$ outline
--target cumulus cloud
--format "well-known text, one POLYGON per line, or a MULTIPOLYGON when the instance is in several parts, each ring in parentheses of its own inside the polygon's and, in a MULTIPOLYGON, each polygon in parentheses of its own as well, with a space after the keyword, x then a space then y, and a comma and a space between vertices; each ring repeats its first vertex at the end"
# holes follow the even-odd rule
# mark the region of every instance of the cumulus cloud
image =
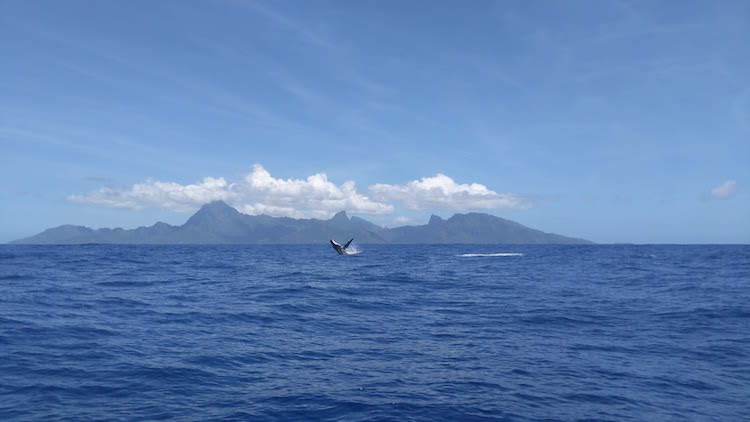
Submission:
POLYGON ((342 210, 346 210, 366 214, 383 214, 392 212, 394 208, 391 204, 375 201, 364 195, 357 192, 354 181, 350 181, 337 185, 329 181, 325 173, 316 173, 304 179, 283 179, 275 178, 260 165, 254 165, 252 173, 246 176, 241 188, 249 197, 256 198, 258 202, 254 207, 270 206, 282 209, 295 209, 297 214, 289 213, 285 215, 298 217, 327 215, 342 210))
POLYGON ((331 212, 323 210, 298 210, 292 207, 274 206, 261 203, 255 203, 251 204, 245 204, 239 207, 237 210, 245 214, 256 215, 264 214, 274 216, 279 216, 297 218, 326 218, 330 217, 331 212))
POLYGON ((738 186, 736 180, 728 180, 718 186, 714 187, 711 191, 711 196, 715 198, 722 199, 728 199, 734 196, 738 190, 738 186))
POLYGON ((484 185, 476 183, 466 184, 456 183, 452 178, 439 173, 432 177, 425 177, 418 180, 414 180, 402 185, 378 184, 370 186, 370 191, 375 199, 379 201, 398 201, 411 210, 422 210, 435 208, 462 211, 485 209, 518 208, 528 208, 529 204, 516 194, 499 193, 489 189, 484 185))
MULTIPOLYGON (((243 213, 254 215, 261 214, 299 218, 328 218, 342 209, 355 214, 378 215, 392 214, 395 209, 394 204, 400 204, 408 210, 422 210, 439 209, 459 211, 501 209, 506 208, 527 208, 529 204, 526 199, 516 195, 496 192, 479 183, 459 184, 443 173, 402 184, 374 184, 369 187, 369 195, 358 192, 354 181, 349 181, 339 184, 330 181, 325 173, 316 173, 305 178, 284 179, 275 177, 261 165, 255 164, 250 173, 240 180, 229 182, 223 177, 207 177, 198 183, 188 184, 150 180, 126 188, 105 187, 84 195, 72 195, 67 198, 74 202, 130 209, 159 208, 185 212, 190 212, 209 202, 220 200, 226 201, 243 213)), ((396 218, 396 223, 404 223, 410 220, 396 218)))
POLYGON ((68 196, 69 201, 94 204, 117 208, 141 209, 149 207, 163 208, 178 211, 191 211, 203 204, 218 200, 224 200, 231 201, 237 197, 232 185, 223 178, 206 177, 200 183, 184 185, 171 182, 163 182, 151 180, 133 185, 130 189, 118 189, 105 187, 85 195, 74 195, 68 196))
POLYGON ((317 173, 304 179, 283 179, 275 178, 260 165, 255 165, 252 172, 239 182, 229 183, 223 178, 206 177, 200 183, 184 185, 172 182, 165 182, 149 180, 144 183, 138 183, 127 189, 102 188, 86 195, 72 195, 67 198, 73 202, 88 203, 119 208, 141 209, 148 207, 164 208, 179 211, 192 211, 204 204, 212 201, 223 200, 232 204, 245 213, 304 218, 323 218, 341 210, 365 214, 383 214, 392 212, 394 208, 391 204, 374 201, 357 191, 354 182, 350 181, 337 185, 329 181, 325 173, 317 173))

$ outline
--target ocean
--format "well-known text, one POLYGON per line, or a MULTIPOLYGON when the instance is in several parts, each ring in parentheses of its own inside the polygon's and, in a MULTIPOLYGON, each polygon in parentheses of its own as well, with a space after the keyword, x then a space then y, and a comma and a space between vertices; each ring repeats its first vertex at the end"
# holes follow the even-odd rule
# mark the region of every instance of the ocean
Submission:
POLYGON ((339 256, 327 245, 291 246, 4 246, 0 246, 0 420, 323 420, 676 421, 737 421, 750 419, 750 246, 682 246, 360 245, 358 255, 339 256))

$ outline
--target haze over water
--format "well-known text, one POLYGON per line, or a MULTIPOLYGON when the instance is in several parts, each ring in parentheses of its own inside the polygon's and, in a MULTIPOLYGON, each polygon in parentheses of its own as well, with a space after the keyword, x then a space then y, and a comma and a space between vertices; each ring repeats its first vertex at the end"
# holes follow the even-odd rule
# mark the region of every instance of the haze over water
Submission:
POLYGON ((361 245, 358 256, 338 256, 327 246, 5 246, 0 246, 0 420, 120 420, 173 418, 195 420, 387 420, 743 420, 750 411, 750 246, 512 246, 505 245, 389 246, 361 245))

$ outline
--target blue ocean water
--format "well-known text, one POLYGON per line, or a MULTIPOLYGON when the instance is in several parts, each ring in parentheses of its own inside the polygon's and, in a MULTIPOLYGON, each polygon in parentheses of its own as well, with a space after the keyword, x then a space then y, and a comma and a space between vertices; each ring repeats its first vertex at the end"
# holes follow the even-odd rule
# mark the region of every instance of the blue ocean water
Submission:
POLYGON ((363 246, 356 256, 337 256, 329 246, 84 246, 0 246, 0 420, 502 420, 535 421, 574 420, 747 420, 750 414, 750 246, 363 246))

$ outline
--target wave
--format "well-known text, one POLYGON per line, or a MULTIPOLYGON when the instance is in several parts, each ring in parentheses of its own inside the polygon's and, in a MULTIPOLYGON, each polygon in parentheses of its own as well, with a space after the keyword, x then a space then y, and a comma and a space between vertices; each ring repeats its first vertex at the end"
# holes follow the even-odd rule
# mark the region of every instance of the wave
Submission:
POLYGON ((459 257, 517 257, 524 256, 524 253, 506 252, 500 252, 496 253, 467 253, 456 255, 459 257))

